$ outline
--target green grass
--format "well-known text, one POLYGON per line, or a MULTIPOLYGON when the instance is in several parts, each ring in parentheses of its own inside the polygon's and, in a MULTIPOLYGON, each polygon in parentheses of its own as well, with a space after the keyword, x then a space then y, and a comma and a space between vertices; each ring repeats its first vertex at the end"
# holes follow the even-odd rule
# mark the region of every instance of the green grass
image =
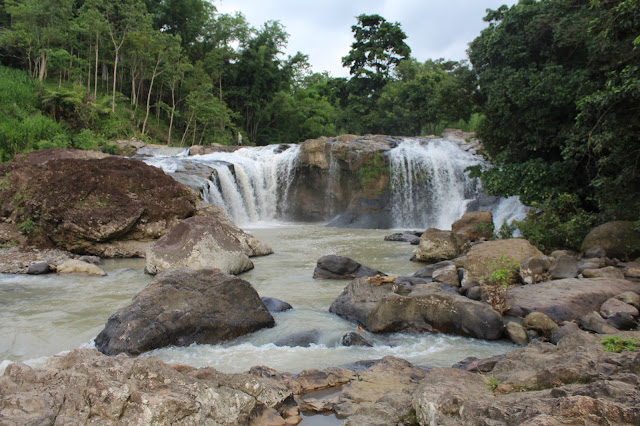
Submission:
POLYGON ((609 352, 620 353, 624 351, 633 351, 640 347, 640 338, 636 339, 628 338, 623 338, 619 336, 611 336, 609 337, 604 337, 600 342, 603 346, 603 351, 609 352))

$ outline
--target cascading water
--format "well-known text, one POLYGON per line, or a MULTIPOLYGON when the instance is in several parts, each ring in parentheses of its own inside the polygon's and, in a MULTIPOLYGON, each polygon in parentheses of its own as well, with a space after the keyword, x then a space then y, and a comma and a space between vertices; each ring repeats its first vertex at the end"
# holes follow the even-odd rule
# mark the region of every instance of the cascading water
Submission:
MULTIPOLYGON (((406 138, 385 153, 389 165, 390 179, 389 206, 383 214, 390 216, 385 222, 395 228, 425 229, 431 227, 447 229, 468 210, 489 210, 493 212, 496 229, 506 220, 521 219, 527 211, 516 198, 504 199, 489 197, 482 193, 479 181, 468 177, 466 167, 484 163, 482 158, 461 142, 447 139, 406 138)), ((142 160, 159 168, 200 191, 202 199, 225 209, 231 220, 242 226, 264 222, 274 222, 286 217, 300 201, 292 196, 294 186, 307 185, 296 173, 302 146, 293 144, 284 146, 248 147, 231 152, 220 152, 196 156, 185 156, 182 151, 175 151, 172 156, 166 156, 164 151, 142 160)), ((329 140, 323 149, 328 163, 326 186, 317 196, 322 199, 325 219, 340 213, 335 194, 340 193, 340 185, 346 185, 340 177, 341 167, 334 153, 335 143, 329 140)))
POLYGON ((167 173, 171 173, 177 177, 184 172, 187 164, 206 167, 197 168, 193 173, 194 166, 190 168, 189 183, 200 191, 202 198, 206 201, 224 208, 231 219, 239 225, 260 222, 270 222, 276 220, 281 212, 286 211, 289 190, 297 164, 300 145, 290 145, 285 149, 281 146, 272 146, 240 149, 234 152, 220 152, 196 156, 177 156, 169 157, 163 156, 142 158, 146 163, 163 169, 167 173), (200 176, 194 179, 194 173, 200 176))
POLYGON ((477 182, 465 175, 465 168, 482 162, 477 156, 460 149, 456 143, 446 140, 431 140, 426 142, 412 139, 406 139, 388 153, 391 169, 391 177, 392 195, 391 200, 394 228, 404 227, 449 229, 453 221, 461 217, 466 210, 468 202, 477 194, 477 182))

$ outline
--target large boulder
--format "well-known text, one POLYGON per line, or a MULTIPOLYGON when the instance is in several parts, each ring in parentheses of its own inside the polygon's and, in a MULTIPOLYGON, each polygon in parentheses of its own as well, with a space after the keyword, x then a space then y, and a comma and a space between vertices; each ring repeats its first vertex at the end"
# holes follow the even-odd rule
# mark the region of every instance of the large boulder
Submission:
POLYGON ((146 257, 146 271, 151 274, 155 274, 164 270, 181 267, 187 267, 192 269, 211 268, 217 268, 226 273, 237 274, 244 272, 253 268, 253 264, 248 256, 254 252, 246 246, 246 234, 234 226, 219 221, 212 217, 196 216, 181 221, 168 234, 161 238, 149 247, 146 257))
POLYGON ((387 275, 382 272, 361 264, 347 257, 334 255, 329 255, 321 257, 318 261, 312 277, 319 279, 352 279, 360 277, 372 277, 378 275, 387 275))
MULTIPOLYGON (((8 164, 0 165, 0 175, 6 177, 7 184, 0 187, 0 215, 11 222, 22 224, 32 230, 29 234, 30 243, 53 245, 66 250, 103 256, 110 253, 110 243, 126 241, 149 241, 159 238, 180 220, 195 214, 197 194, 165 174, 159 169, 135 160, 117 157, 90 156, 85 152, 74 150, 45 150, 18 157, 8 164)), ((115 254, 119 256, 133 256, 141 254, 122 247, 115 254)))
POLYGON ((637 388, 635 375, 640 358, 635 352, 618 354, 603 353, 597 338, 575 328, 555 346, 547 343, 533 342, 524 348, 509 352, 495 365, 489 377, 449 368, 438 368, 427 372, 413 400, 413 406, 418 424, 449 425, 504 424, 541 425, 582 424, 640 424, 640 413, 637 408, 640 401, 640 392, 637 388))
POLYGON ((605 251, 607 257, 620 259, 631 258, 640 254, 640 232, 634 230, 633 222, 627 221, 613 221, 601 225, 591 230, 585 238, 582 244, 582 250, 586 252, 593 248, 599 247, 605 251))
POLYGON ((359 323, 371 332, 422 331, 439 332, 492 340, 500 338, 503 331, 503 325, 499 314, 484 303, 471 300, 456 293, 443 291, 429 284, 418 284, 408 289, 401 284, 389 283, 378 286, 371 284, 364 277, 352 281, 330 307, 330 311, 342 317, 359 323))
POLYGON ((487 240, 491 238, 493 234, 494 226, 492 213, 488 211, 477 211, 475 212, 467 212, 458 220, 452 224, 451 228, 454 233, 461 234, 472 240, 487 239, 487 240))
POLYGON ((542 312, 555 321, 569 321, 576 320, 593 311, 598 311, 605 301, 625 291, 640 292, 638 284, 625 280, 601 278, 581 279, 570 279, 556 280, 534 285, 526 285, 509 290, 508 304, 511 308, 507 311, 508 315, 523 317, 532 312, 542 312))
POLYGON ((508 239, 483 242, 475 245, 469 250, 466 256, 458 261, 458 266, 465 268, 465 275, 463 284, 469 281, 481 281, 492 272, 492 266, 498 263, 501 258, 511 258, 520 263, 532 257, 539 258, 544 258, 543 254, 526 240, 522 239, 508 239))
MULTIPOLYGON (((277 382, 245 374, 226 374, 209 367, 199 369, 185 365, 167 364, 153 357, 107 357, 92 349, 77 349, 61 356, 51 357, 41 369, 17 363, 9 365, 0 380, 0 423, 8 425, 73 425, 88 424, 111 425, 153 425, 167 424, 198 425, 265 424, 260 420, 263 415, 276 413, 291 400, 292 392, 277 382)), ((269 424, 284 424, 285 418, 279 421, 269 424)))
POLYGON ((419 246, 414 251, 417 261, 428 262, 436 262, 453 259, 464 253, 470 247, 470 240, 464 236, 451 231, 441 230, 434 228, 429 228, 422 234, 419 246))
POLYGON ((216 269, 203 269, 195 271, 183 268, 170 270, 160 274, 127 305, 110 317, 104 329, 95 339, 96 348, 108 355, 123 353, 135 355, 151 350, 171 345, 188 346, 194 343, 215 344, 274 325, 273 318, 250 283, 234 276, 227 275, 216 269))

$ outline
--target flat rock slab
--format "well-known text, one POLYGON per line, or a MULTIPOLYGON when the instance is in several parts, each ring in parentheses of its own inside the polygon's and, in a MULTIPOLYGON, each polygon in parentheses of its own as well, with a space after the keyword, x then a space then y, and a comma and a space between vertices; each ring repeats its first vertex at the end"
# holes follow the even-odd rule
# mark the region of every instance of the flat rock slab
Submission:
POLYGON ((359 323, 372 332, 419 331, 441 332, 490 340, 501 338, 503 330, 503 324, 499 314, 484 303, 471 300, 456 293, 439 290, 432 284, 419 284, 409 289, 401 284, 391 283, 375 286, 370 283, 363 277, 352 281, 330 307, 330 312, 359 323))
POLYGON ((602 278, 580 279, 572 278, 522 286, 510 290, 508 303, 510 307, 506 314, 512 316, 523 317, 532 312, 540 312, 544 313, 555 321, 565 321, 578 320, 583 316, 593 311, 598 311, 600 307, 606 300, 626 291, 632 291, 640 294, 640 284, 624 280, 608 278, 602 278))
POLYGON ((234 276, 227 275, 216 269, 204 269, 195 271, 184 268, 170 270, 158 275, 155 280, 134 297, 130 304, 124 307, 110 317, 104 329, 95 339, 96 346, 103 354, 112 355, 123 353, 137 355, 147 351, 171 345, 188 346, 194 343, 215 344, 268 327, 272 327, 275 323, 273 318, 250 283, 234 276))
POLYGON ((378 275, 387 275, 382 272, 361 264, 354 260, 347 257, 334 255, 327 255, 322 257, 317 261, 317 265, 314 271, 313 277, 319 279, 353 279, 359 277, 372 277, 378 275))

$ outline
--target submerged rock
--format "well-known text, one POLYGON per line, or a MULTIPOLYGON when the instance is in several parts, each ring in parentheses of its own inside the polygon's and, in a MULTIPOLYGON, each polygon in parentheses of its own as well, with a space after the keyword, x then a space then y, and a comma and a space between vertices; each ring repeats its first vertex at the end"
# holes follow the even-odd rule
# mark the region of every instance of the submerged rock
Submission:
POLYGON ((356 346, 373 347, 372 343, 361 335, 355 332, 350 332, 342 336, 340 344, 343 346, 356 346))
POLYGON ((320 332, 317 330, 311 330, 309 331, 300 331, 287 336, 281 338, 273 343, 277 346, 300 347, 308 347, 319 342, 320 332))
POLYGON ((410 293, 405 295, 394 292, 393 284, 374 286, 362 277, 350 283, 330 307, 330 312, 363 325, 367 329, 372 332, 419 331, 441 332, 492 340, 502 337, 503 325, 499 314, 485 303, 473 301, 454 292, 446 292, 435 288, 429 284, 420 284, 413 287, 410 293))
POLYGON ((195 271, 184 268, 170 270, 158 275, 153 282, 136 295, 129 305, 125 306, 109 318, 104 329, 95 339, 96 348, 108 355, 123 353, 137 355, 147 351, 171 345, 188 346, 194 343, 215 344, 268 327, 272 327, 275 323, 273 318, 249 282, 233 276, 227 275, 216 269, 203 269, 195 271))
POLYGON ((372 277, 378 275, 387 276, 382 272, 361 264, 347 257, 332 255, 322 256, 317 262, 317 265, 314 271, 313 277, 320 279, 353 279, 359 277, 372 277))
POLYGON ((281 312, 291 310, 292 306, 288 303, 278 299, 270 297, 261 297, 262 301, 266 307, 270 312, 281 312))
POLYGON ((80 274, 96 276, 105 276, 107 275, 102 269, 95 265, 90 263, 85 262, 75 259, 71 259, 64 262, 56 267, 56 274, 80 274))

